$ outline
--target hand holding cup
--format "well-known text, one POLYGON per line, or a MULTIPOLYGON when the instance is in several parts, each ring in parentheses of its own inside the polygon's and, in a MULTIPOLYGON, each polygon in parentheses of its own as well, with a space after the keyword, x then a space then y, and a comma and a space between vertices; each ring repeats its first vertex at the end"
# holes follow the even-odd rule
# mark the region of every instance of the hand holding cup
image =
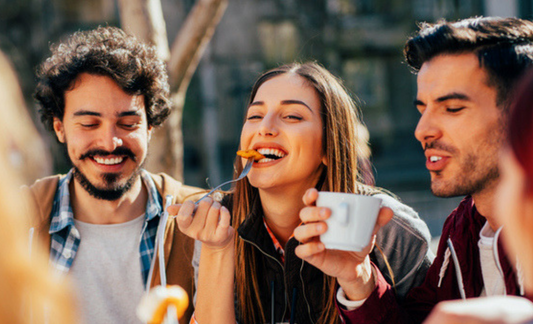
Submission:
POLYGON ((303 223, 294 232, 295 238, 302 243, 296 250, 296 255, 311 264, 330 276, 337 278, 338 282, 344 290, 348 298, 352 300, 360 300, 368 297, 375 287, 370 263, 369 254, 374 247, 375 235, 380 228, 388 223, 393 216, 392 210, 385 207, 379 208, 375 221, 369 220, 375 225, 370 227, 369 243, 365 246, 354 248, 349 251, 329 248, 320 240, 320 236, 328 232, 328 225, 327 220, 332 216, 332 209, 315 205, 320 193, 315 189, 308 189, 304 196, 303 200, 306 206, 300 212, 300 217, 303 223))

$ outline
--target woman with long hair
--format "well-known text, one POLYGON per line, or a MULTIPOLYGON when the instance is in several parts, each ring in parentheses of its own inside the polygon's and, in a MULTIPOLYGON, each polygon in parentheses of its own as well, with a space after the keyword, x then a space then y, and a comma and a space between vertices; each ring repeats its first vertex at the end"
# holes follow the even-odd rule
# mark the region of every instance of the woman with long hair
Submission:
MULTIPOLYGON (((200 202, 197 209, 192 203, 169 207, 169 212, 178 217, 178 225, 184 233, 202 242, 199 267, 195 317, 198 323, 340 323, 336 301, 343 307, 353 308, 345 294, 337 288, 351 287, 355 272, 365 270, 365 280, 372 280, 372 261, 377 275, 383 274, 390 283, 395 285, 400 300, 412 286, 421 283, 432 260, 432 254, 428 247, 430 235, 425 223, 419 219, 415 212, 378 188, 363 184, 358 167, 358 160, 363 144, 357 130, 360 122, 355 104, 340 81, 318 63, 298 64, 294 63, 273 69, 260 76, 252 90, 241 135, 240 149, 254 149, 266 156, 255 163, 245 179, 237 183, 234 191, 220 203, 207 199, 200 202), (304 204, 302 198, 310 187, 325 191, 353 193, 379 196, 383 202, 376 228, 382 227, 377 236, 376 244, 380 249, 373 250, 374 240, 363 252, 340 252, 330 253, 321 267, 316 267, 296 256, 316 243, 316 238, 302 244, 293 236, 298 233, 305 238, 308 232, 300 217, 304 204)), ((243 170, 243 159, 237 158, 235 164, 235 177, 243 170)), ((324 219, 330 215, 325 210, 324 219)))

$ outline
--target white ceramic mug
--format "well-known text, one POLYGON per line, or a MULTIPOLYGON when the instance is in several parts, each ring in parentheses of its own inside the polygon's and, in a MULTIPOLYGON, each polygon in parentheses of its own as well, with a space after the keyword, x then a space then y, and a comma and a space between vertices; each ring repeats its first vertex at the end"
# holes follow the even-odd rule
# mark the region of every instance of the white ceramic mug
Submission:
POLYGON ((333 249, 349 251, 360 251, 369 244, 381 205, 381 199, 376 197, 346 193, 330 192, 319 192, 319 196, 316 202, 317 206, 330 208, 332 212, 330 218, 325 221, 328 227, 327 231, 319 237, 327 249, 333 249))

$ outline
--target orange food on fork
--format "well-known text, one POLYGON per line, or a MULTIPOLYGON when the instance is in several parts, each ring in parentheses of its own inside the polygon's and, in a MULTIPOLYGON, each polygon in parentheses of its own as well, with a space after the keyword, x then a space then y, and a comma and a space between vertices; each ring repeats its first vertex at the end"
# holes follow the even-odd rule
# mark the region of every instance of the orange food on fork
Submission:
POLYGON ((241 150, 237 151, 237 155, 247 159, 254 157, 254 161, 258 161, 266 157, 257 151, 252 149, 249 150, 241 150))

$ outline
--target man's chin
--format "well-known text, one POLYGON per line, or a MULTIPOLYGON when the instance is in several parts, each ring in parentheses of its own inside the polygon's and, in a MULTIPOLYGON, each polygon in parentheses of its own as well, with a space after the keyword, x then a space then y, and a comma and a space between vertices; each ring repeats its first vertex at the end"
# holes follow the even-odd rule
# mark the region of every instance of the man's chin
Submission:
POLYGON ((432 181, 431 186, 431 191, 434 196, 441 198, 449 198, 468 195, 470 193, 464 191, 463 188, 440 182, 432 181))
POLYGON ((120 179, 120 174, 111 173, 103 175, 102 184, 95 185, 81 172, 77 169, 74 169, 74 179, 79 183, 83 189, 93 197, 97 199, 110 201, 114 201, 119 199, 130 190, 133 185, 138 178, 140 173, 138 171, 133 173, 128 179, 120 179))

